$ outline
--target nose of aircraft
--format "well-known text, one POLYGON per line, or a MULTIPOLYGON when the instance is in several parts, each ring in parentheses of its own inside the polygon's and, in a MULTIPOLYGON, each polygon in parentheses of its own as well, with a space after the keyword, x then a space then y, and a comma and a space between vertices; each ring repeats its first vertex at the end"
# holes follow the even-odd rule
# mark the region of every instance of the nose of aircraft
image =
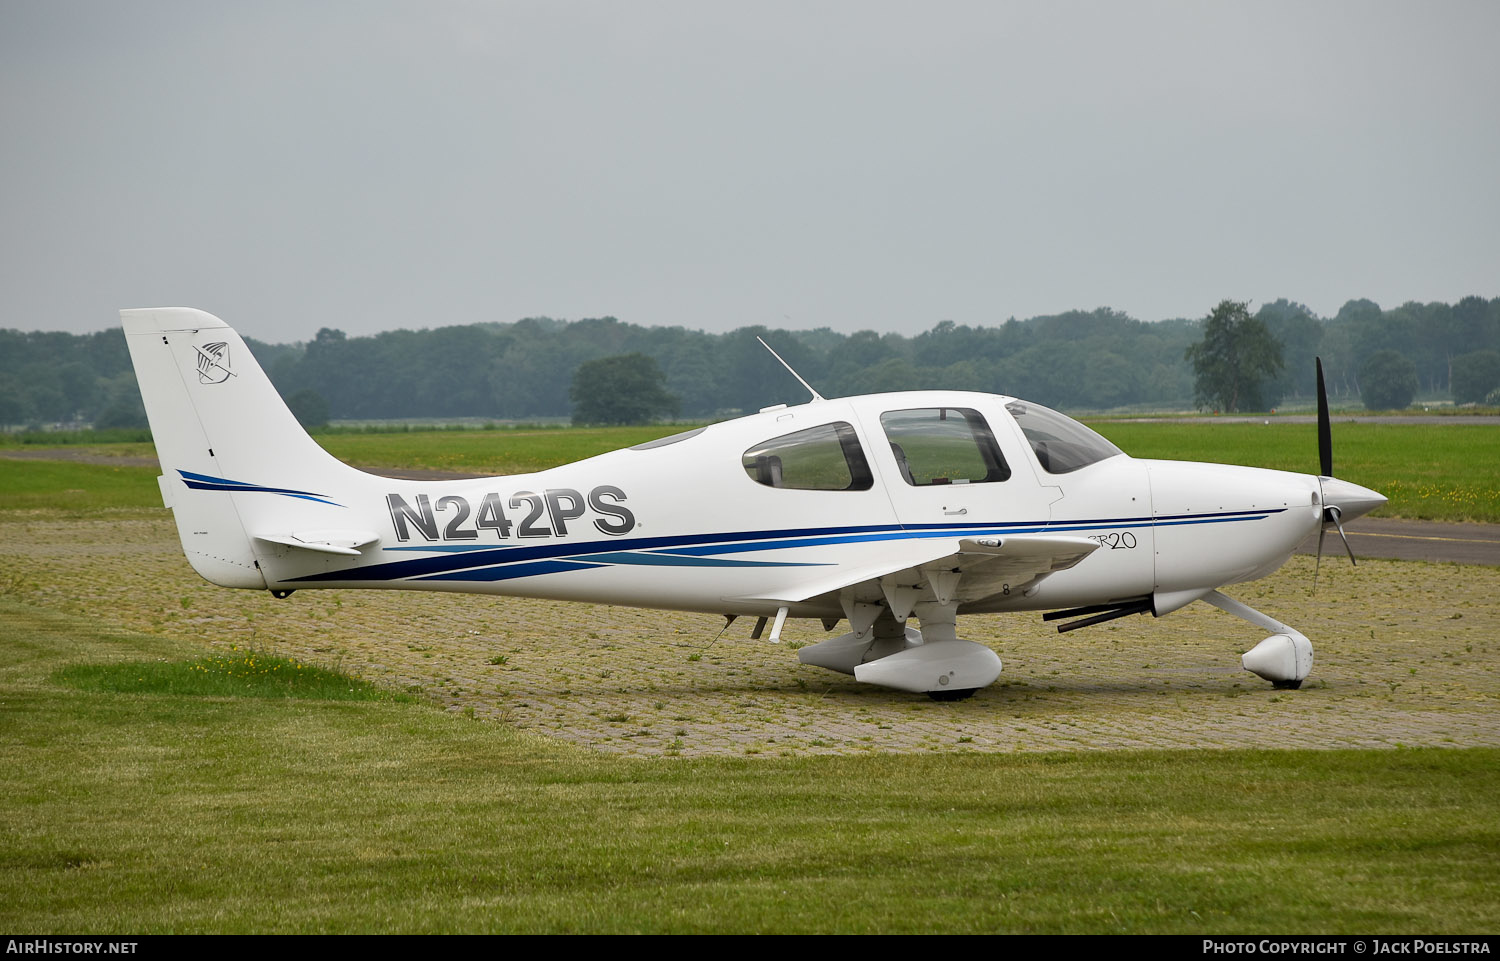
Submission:
POLYGON ((1332 477, 1325 476, 1320 478, 1322 493, 1322 503, 1325 508, 1334 508, 1338 510, 1341 521, 1345 522, 1362 516, 1378 508, 1387 502, 1387 498, 1375 491, 1332 477))

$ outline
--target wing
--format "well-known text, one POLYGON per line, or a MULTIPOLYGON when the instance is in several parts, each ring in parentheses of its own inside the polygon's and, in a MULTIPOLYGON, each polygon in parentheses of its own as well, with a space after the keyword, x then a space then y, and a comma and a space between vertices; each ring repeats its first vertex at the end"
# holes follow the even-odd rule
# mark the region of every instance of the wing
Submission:
POLYGON ((1021 534, 998 538, 944 540, 927 544, 925 552, 913 555, 909 544, 899 544, 899 557, 887 556, 853 570, 846 569, 828 577, 804 582, 783 592, 742 599, 775 602, 783 605, 824 601, 838 606, 841 593, 851 590, 853 599, 874 600, 883 595, 897 619, 904 619, 918 600, 966 604, 1011 591, 1022 591, 1051 573, 1073 567, 1101 545, 1090 538, 1069 535, 1021 534))

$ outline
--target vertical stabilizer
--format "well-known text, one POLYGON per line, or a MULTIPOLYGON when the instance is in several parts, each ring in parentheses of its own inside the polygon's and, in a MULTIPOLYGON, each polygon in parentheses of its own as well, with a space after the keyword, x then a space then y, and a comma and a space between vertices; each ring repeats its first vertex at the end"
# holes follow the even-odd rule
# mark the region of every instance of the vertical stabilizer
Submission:
POLYGON ((173 510, 185 552, 197 573, 223 587, 265 588, 252 535, 297 529, 341 527, 343 508, 333 491, 367 482, 369 477, 343 464, 321 449, 298 423, 236 332, 213 315, 186 307, 122 310, 122 322, 163 473, 160 483, 165 504, 173 510))

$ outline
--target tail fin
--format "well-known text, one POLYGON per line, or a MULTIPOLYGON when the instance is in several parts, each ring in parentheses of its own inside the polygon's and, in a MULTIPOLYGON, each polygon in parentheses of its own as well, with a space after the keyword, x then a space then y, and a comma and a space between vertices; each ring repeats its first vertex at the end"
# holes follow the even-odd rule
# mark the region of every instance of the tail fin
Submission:
POLYGON ((348 491, 370 477, 336 460, 307 435, 235 331, 213 315, 186 307, 121 310, 121 318, 163 473, 159 480, 165 505, 172 508, 188 560, 199 574, 220 586, 264 589, 267 585, 258 563, 254 537, 297 529, 340 527, 342 505, 332 491, 348 491))

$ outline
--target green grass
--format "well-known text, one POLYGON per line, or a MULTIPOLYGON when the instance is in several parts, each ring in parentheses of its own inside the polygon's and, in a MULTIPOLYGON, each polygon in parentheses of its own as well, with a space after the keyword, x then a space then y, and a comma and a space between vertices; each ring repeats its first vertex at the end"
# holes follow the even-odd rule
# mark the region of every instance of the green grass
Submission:
POLYGON ((72 664, 52 674, 52 680, 79 690, 131 694, 165 694, 187 696, 280 698, 327 700, 413 700, 408 694, 393 692, 324 667, 259 652, 238 650, 227 653, 210 653, 191 659, 72 664))
POLYGON ((533 472, 680 432, 692 425, 661 425, 641 427, 528 429, 485 431, 417 431, 390 433, 338 433, 314 436, 332 453, 347 462, 366 467, 420 468, 490 474, 509 474, 533 472))
POLYGON ((133 635, 0 597, 0 927, 34 932, 437 931, 749 932, 1488 932, 1500 923, 1500 752, 1489 750, 1270 752, 1230 751, 638 760, 605 757, 419 704, 80 690, 61 682, 76 665, 190 661, 193 652, 174 640, 133 635))
POLYGON ((149 445, 151 441, 150 430, 145 428, 92 429, 81 430, 0 432, 0 448, 115 445, 131 443, 149 445))
MULTIPOLYGON (((1343 423, 1334 425, 1335 470, 1339 477, 1379 490, 1391 500, 1380 516, 1500 523, 1500 425, 1395 425, 1343 423)), ((337 456, 357 466, 437 469, 482 474, 536 471, 677 432, 681 425, 625 428, 441 431, 332 434, 318 438, 337 456)), ((1272 421, 1269 425, 1204 421, 1187 424, 1095 422, 1091 425, 1127 452, 1136 457, 1210 461, 1312 473, 1317 471, 1316 426, 1272 421)), ((74 514, 106 508, 160 506, 151 469, 0 459, 0 505, 6 508, 59 510, 74 514)), ((149 446, 131 444, 74 449, 103 454, 150 454, 149 446)))
POLYGON ((159 470, 147 467, 84 464, 62 461, 0 459, 0 511, 42 511, 68 516, 79 516, 107 510, 161 508, 161 499, 156 480, 159 470))

